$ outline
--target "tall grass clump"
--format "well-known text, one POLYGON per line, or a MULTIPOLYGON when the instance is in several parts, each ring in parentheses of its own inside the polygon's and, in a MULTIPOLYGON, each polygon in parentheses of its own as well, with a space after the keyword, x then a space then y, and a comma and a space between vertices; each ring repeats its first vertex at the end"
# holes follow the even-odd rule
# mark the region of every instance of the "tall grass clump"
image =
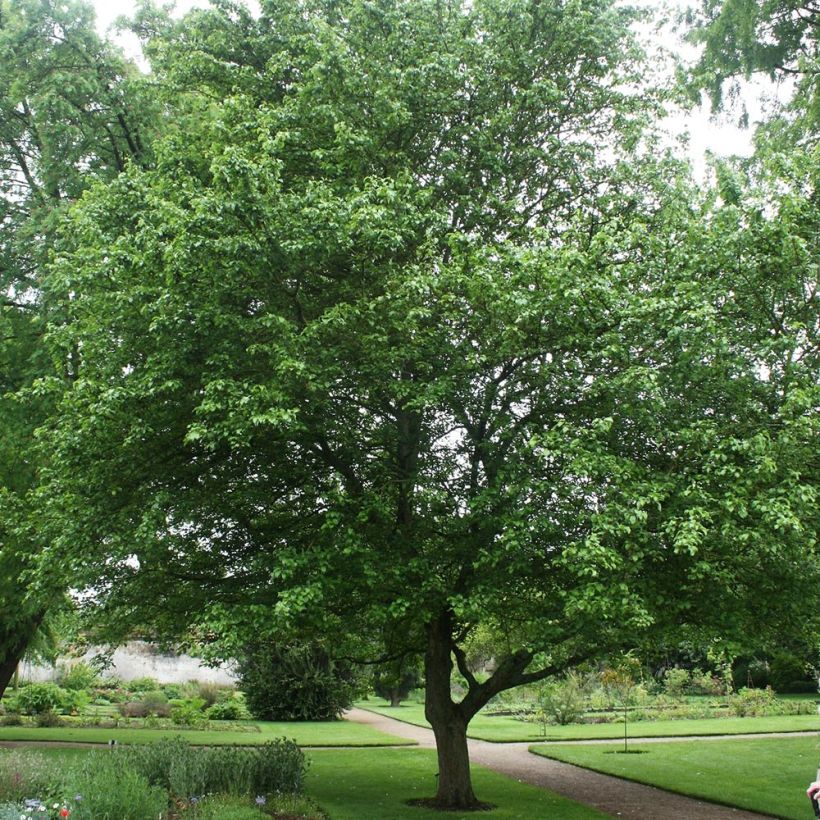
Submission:
POLYGON ((82 763, 70 770, 67 776, 67 792, 75 796, 71 813, 72 820, 144 820, 166 816, 169 802, 167 791, 150 783, 142 774, 121 764, 119 755, 101 751, 90 752, 82 763))
POLYGON ((307 765, 304 754, 293 741, 281 739, 256 747, 222 747, 209 749, 195 748, 178 738, 118 750, 115 754, 123 767, 137 772, 151 784, 163 788, 173 797, 187 800, 193 796, 212 793, 222 793, 238 795, 280 794, 297 794, 302 792, 307 765))
MULTIPOLYGON (((0 752, 0 803, 15 803, 35 795, 46 793, 59 785, 59 778, 55 773, 53 765, 42 755, 35 752, 13 750, 8 752, 0 752)), ((19 820, 19 812, 16 819, 19 820)))

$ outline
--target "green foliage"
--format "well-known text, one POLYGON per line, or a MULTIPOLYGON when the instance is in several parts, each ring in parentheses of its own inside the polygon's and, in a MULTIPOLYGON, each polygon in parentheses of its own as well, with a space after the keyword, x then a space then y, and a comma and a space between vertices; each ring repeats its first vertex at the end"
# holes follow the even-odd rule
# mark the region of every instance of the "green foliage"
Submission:
POLYGON ((689 671, 678 667, 667 669, 664 675, 664 692, 671 697, 679 698, 685 695, 688 691, 691 679, 689 671))
POLYGON ((171 701, 170 706, 170 716, 172 721, 176 724, 182 726, 197 727, 202 725, 207 719, 204 713, 205 704, 205 700, 201 698, 185 698, 171 701))
POLYGON ((0 120, 4 123, 0 138, 0 360, 0 694, 5 687, 14 668, 48 618, 48 612, 62 606, 68 581, 65 565, 49 564, 36 585, 30 577, 42 548, 40 521, 32 493, 38 486, 41 461, 34 445, 34 432, 53 408, 53 398, 76 371, 76 356, 57 363, 43 346, 44 314, 55 302, 43 295, 42 268, 56 240, 56 226, 68 204, 79 197, 93 180, 111 179, 130 162, 147 162, 153 133, 160 111, 139 70, 97 34, 89 5, 71 0, 63 3, 17 0, 3 4, 0 22, 0 120))
POLYGON ((276 793, 298 793, 302 791, 307 765, 304 755, 295 743, 284 739, 266 743, 260 747, 207 748, 194 748, 180 739, 174 739, 143 745, 136 745, 116 752, 123 766, 138 772, 153 785, 161 786, 175 796, 185 799, 194 795, 203 795, 210 792, 249 795, 276 793))
POLYGON ((417 658, 404 656, 400 659, 382 664, 374 668, 373 675, 373 690, 379 696, 389 701, 395 707, 422 683, 422 677, 417 658))
POLYGON ((191 816, 200 820, 260 820, 272 816, 289 818, 289 820, 327 820, 327 815, 308 797, 284 794, 268 796, 262 807, 258 806, 254 800, 244 799, 228 796, 207 797, 196 802, 189 811, 191 816))
POLYGON ((145 717, 151 715, 161 717, 166 717, 171 715, 173 708, 169 702, 165 693, 159 689, 155 691, 147 691, 136 701, 123 702, 118 704, 118 710, 120 714, 126 717, 145 717))
POLYGON ((60 669, 57 680, 58 684, 65 689, 72 690, 84 690, 93 688, 99 684, 99 677, 96 671, 86 663, 82 662, 76 662, 60 669))
POLYGON ((538 708, 545 720, 561 725, 578 722, 584 714, 586 703, 582 680, 579 675, 570 673, 562 681, 551 681, 544 684, 538 689, 537 696, 538 708))
POLYGON ((70 710, 78 700, 78 693, 68 691, 51 682, 33 683, 20 687, 14 694, 10 702, 14 710, 23 714, 34 715, 46 712, 59 712, 70 710))
POLYGON ((35 795, 42 795, 51 790, 54 783, 53 765, 42 755, 36 752, 19 750, 5 751, 0 753, 0 801, 16 802, 35 795))
MULTIPOLYGON (((759 71, 773 79, 797 76, 803 91, 817 102, 817 84, 813 76, 820 58, 820 43, 816 23, 817 9, 812 0, 701 0, 699 12, 689 21, 695 24, 689 36, 693 41, 704 45, 703 54, 694 72, 695 84, 708 90, 716 106, 722 102, 727 80, 746 78, 759 71)), ((736 83, 730 90, 736 91, 736 83)))
POLYGON ((265 720, 333 720, 339 718, 342 712, 352 704, 357 688, 356 680, 348 666, 333 661, 321 646, 313 644, 276 645, 272 642, 249 647, 245 656, 238 661, 237 671, 249 710, 254 717, 265 720))
POLYGON ((209 720, 223 720, 227 721, 246 720, 251 716, 249 711, 243 700, 236 698, 218 702, 207 708, 206 715, 209 720))
POLYGON ((122 766, 118 755, 110 752, 96 751, 90 753, 82 763, 67 773, 66 792, 82 798, 73 804, 71 816, 77 820, 100 820, 104 818, 116 818, 120 820, 141 820, 163 816, 168 806, 168 796, 166 791, 154 785, 150 785, 146 778, 130 767, 122 766))
POLYGON ((127 681, 124 684, 130 692, 137 692, 141 693, 150 692, 155 692, 161 689, 159 682, 154 678, 147 676, 143 676, 127 681))
POLYGON ((231 690, 214 683, 208 682, 197 681, 197 697, 203 700, 206 708, 211 706, 226 696, 230 696, 231 690))
POLYGON ((789 700, 777 699, 771 687, 763 688, 742 688, 729 698, 729 707, 736 716, 772 716, 785 715, 816 714, 816 706, 812 701, 806 700, 789 700))
POLYGON ((35 718, 35 723, 38 727, 45 728, 51 728, 60 726, 62 722, 59 716, 56 712, 49 710, 36 713, 35 718))
POLYGON ((805 660, 787 652, 780 652, 773 655, 770 662, 769 681, 772 688, 778 693, 816 692, 818 688, 817 680, 813 675, 813 669, 805 660))
MULTIPOLYGON (((660 102, 630 30, 634 12, 609 0, 547 4, 518 0, 267 3, 258 20, 240 10, 199 9, 177 24, 147 6, 138 21, 169 125, 149 169, 133 163, 115 179, 98 183, 67 216, 48 276, 50 353, 73 370, 38 438, 38 578, 50 567, 71 567, 111 628, 135 629, 144 618, 160 633, 179 632, 192 622, 238 643, 263 634, 319 636, 339 654, 354 656, 366 634, 396 634, 405 651, 425 654, 426 708, 437 724, 453 714, 449 673, 454 655, 467 690, 458 710, 468 718, 499 691, 635 645, 675 637, 684 626, 710 637, 762 643, 785 631, 816 633, 818 615, 817 322, 818 164, 810 146, 783 157, 771 150, 744 170, 726 166, 717 189, 700 190, 650 127, 660 102), (478 623, 500 635, 496 670, 486 679, 472 674, 462 643, 478 623)), ((249 672, 248 703, 258 715, 336 715, 347 699, 333 689, 325 660, 302 648, 282 658, 280 684, 266 660, 249 672)))

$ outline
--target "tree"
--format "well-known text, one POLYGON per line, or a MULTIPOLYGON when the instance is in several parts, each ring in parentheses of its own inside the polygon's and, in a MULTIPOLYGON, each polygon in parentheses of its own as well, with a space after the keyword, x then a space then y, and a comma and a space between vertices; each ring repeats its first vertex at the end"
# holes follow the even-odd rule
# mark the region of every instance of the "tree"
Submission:
POLYGON ((731 94, 737 94, 738 82, 760 72, 772 79, 794 78, 797 82, 800 94, 809 101, 816 121, 820 99, 818 79, 820 5, 814 0, 702 0, 697 13, 690 16, 689 22, 693 25, 689 37, 693 42, 703 45, 703 54, 695 68, 693 77, 696 87, 709 91, 714 108, 721 107, 728 80, 731 94))
POLYGON ((34 431, 54 405, 50 394, 31 390, 40 378, 55 376, 61 381, 72 376, 70 356, 55 365, 43 344, 45 302, 41 288, 42 268, 53 245, 58 217, 94 179, 107 179, 123 170, 129 161, 147 163, 151 136, 149 128, 160 112, 140 84, 138 71, 95 34, 92 10, 77 2, 55 4, 44 0, 18 0, 0 4, 0 267, 0 695, 50 608, 62 601, 65 585, 57 582, 38 588, 30 581, 40 548, 36 510, 30 508, 30 494, 38 482, 38 464, 35 458, 34 431))
MULTIPOLYGON (((160 631, 203 620, 221 628, 331 635, 341 644, 362 634, 401 636, 404 651, 425 656, 426 713, 436 737, 440 772, 437 805, 475 808, 466 743, 467 723, 494 695, 647 638, 674 634, 684 624, 717 634, 740 632, 767 615, 794 620, 816 609, 815 486, 810 466, 813 419, 806 409, 815 385, 809 360, 772 368, 789 345, 814 345, 814 328, 787 324, 775 345, 765 324, 769 264, 786 264, 768 239, 782 228, 760 209, 755 243, 745 244, 747 211, 700 198, 644 128, 653 115, 651 96, 637 94, 642 67, 628 30, 629 13, 602 0, 543 5, 536 0, 313 2, 264 4, 257 22, 227 2, 193 14, 179 27, 149 27, 158 80, 170 90, 184 77, 177 120, 197 128, 175 131, 158 145, 155 169, 132 168, 86 195, 74 210, 49 279, 49 292, 74 294, 50 323, 55 351, 79 351, 78 371, 42 438, 51 456, 41 499, 47 565, 69 563, 95 592, 97 612, 120 624, 152 623, 160 631), (467 663, 464 643, 479 624, 504 638, 495 671, 480 682, 467 663), (468 685, 464 698, 454 702, 449 683, 455 665, 468 685), (779 593, 787 583, 800 592, 785 602, 779 593), (729 250, 750 256, 747 270, 729 250)), ((793 277, 771 284, 774 302, 813 312, 793 277)), ((804 227, 801 218, 783 225, 782 241, 804 227)), ((805 218, 811 220, 817 203, 807 196, 805 218)), ((795 251, 808 276, 809 255, 795 251)))

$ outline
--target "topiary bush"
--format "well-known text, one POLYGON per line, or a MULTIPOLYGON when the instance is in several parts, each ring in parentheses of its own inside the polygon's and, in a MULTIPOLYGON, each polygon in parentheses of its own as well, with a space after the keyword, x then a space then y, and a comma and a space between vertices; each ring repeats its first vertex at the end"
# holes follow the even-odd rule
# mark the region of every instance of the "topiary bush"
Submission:
POLYGON ((357 682, 350 667, 332 660, 326 651, 318 645, 301 644, 281 645, 266 643, 250 647, 243 658, 239 659, 237 669, 249 711, 257 719, 276 721, 338 720, 344 710, 351 706, 357 690, 357 682))

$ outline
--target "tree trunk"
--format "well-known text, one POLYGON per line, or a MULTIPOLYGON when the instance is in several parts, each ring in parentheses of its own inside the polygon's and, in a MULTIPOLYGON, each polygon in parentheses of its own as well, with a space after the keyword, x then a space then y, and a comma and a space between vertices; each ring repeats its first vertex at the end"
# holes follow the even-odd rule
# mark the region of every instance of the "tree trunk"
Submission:
POLYGON ((38 614, 27 623, 21 625, 15 629, 13 637, 0 636, 0 645, 5 645, 6 649, 0 656, 0 698, 2 696, 11 681, 18 666, 25 653, 30 641, 43 620, 43 614, 38 614))
POLYGON ((5 655, 0 661, 0 696, 1 698, 13 677, 18 665, 20 658, 9 655, 5 655))
POLYGON ((391 689, 389 693, 390 697, 390 706, 396 708, 394 707, 399 707, 402 699, 399 689, 391 689))
POLYGON ((468 720, 462 714, 458 704, 452 701, 450 690, 452 630, 452 617, 449 612, 445 612, 427 626, 427 649, 425 658, 426 692, 425 714, 433 729, 436 741, 439 771, 437 793, 434 801, 438 807, 450 809, 473 809, 481 807, 472 789, 466 732, 468 720))

